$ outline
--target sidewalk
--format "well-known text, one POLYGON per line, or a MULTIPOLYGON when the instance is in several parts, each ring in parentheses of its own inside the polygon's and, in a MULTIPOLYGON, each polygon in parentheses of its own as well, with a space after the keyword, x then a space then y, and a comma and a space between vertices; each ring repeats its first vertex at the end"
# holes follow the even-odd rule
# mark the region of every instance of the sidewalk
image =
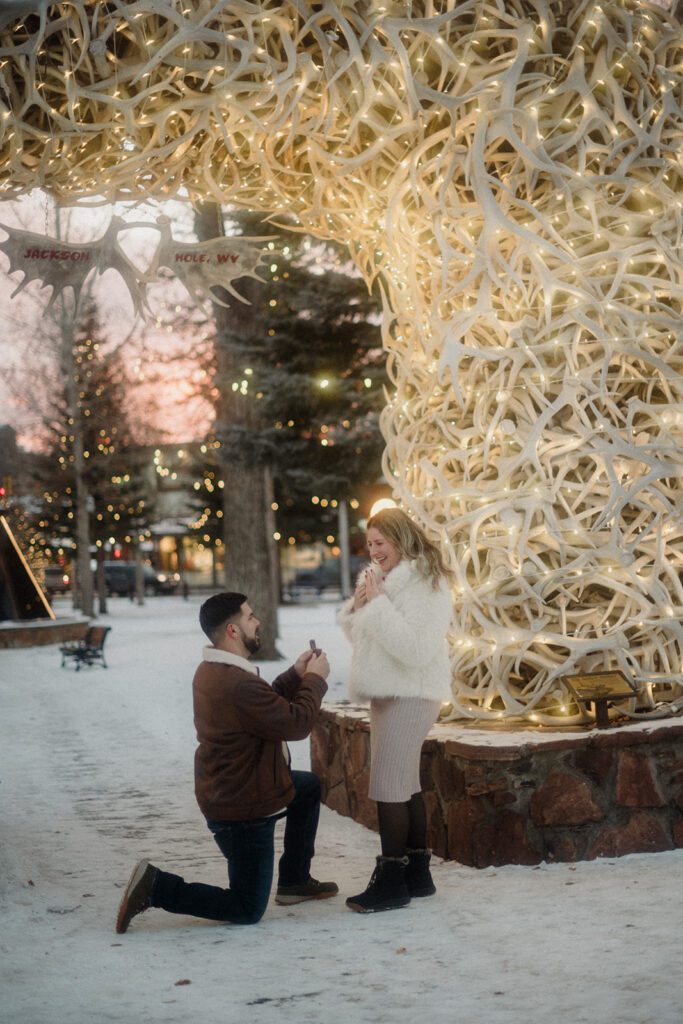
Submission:
MULTIPOLYGON (((190 879, 225 885, 225 863, 202 820, 192 795, 194 738, 190 683, 204 641, 196 623, 200 598, 159 597, 139 608, 126 601, 110 601, 107 669, 61 670, 55 647, 0 652, 0 917, 0 1024, 168 1024, 201 1020, 201 1024, 447 1024, 595 1024, 679 1024, 683 1018, 683 989, 678 956, 683 917, 679 888, 683 851, 586 863, 474 870, 452 863, 436 863, 437 896, 393 913, 362 916, 346 911, 343 898, 365 887, 378 849, 377 835, 323 808, 314 875, 339 882, 340 898, 288 908, 271 904, 261 924, 241 928, 151 912, 136 918, 126 936, 115 935, 114 921, 121 890, 136 859, 143 856, 190 879)), ((280 648, 292 659, 314 637, 329 653, 332 669, 329 700, 343 699, 350 652, 334 625, 334 604, 311 602, 282 609, 280 648)), ((295 767, 307 767, 308 743, 293 744, 295 767)), ((268 679, 287 665, 260 665, 268 679)))

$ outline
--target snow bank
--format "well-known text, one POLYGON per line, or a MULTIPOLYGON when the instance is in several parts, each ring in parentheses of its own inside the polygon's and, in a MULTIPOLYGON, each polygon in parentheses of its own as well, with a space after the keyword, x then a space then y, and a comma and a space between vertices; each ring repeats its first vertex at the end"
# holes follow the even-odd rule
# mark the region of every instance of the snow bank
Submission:
MULTIPOLYGON (((56 647, 0 652, 0 794, 3 843, 0 864, 2 1024, 88 1024, 112 1021, 151 1024, 201 1020, 202 1024, 348 1024, 411 1024, 419 1018, 431 1024, 579 1024, 604 1020, 613 1024, 679 1024, 683 1018, 683 990, 677 953, 683 918, 676 879, 683 865, 683 851, 597 862, 474 870, 450 862, 435 865, 436 896, 396 912, 361 917, 346 910, 343 898, 364 888, 378 850, 377 835, 323 808, 314 874, 339 882, 340 898, 291 908, 272 906, 255 927, 222 925, 150 911, 135 920, 124 937, 114 934, 114 919, 122 887, 135 860, 142 855, 190 879, 225 885, 225 864, 195 805, 192 786, 193 732, 190 681, 204 641, 196 624, 199 599, 150 598, 142 609, 124 600, 110 601, 109 669, 61 670, 56 647)), ((350 651, 334 626, 334 604, 310 602, 282 609, 281 649, 291 659, 315 637, 333 663, 329 700, 343 699, 350 651)), ((308 744, 293 744, 296 767, 308 766, 308 744)), ((267 679, 285 665, 260 665, 267 679)))

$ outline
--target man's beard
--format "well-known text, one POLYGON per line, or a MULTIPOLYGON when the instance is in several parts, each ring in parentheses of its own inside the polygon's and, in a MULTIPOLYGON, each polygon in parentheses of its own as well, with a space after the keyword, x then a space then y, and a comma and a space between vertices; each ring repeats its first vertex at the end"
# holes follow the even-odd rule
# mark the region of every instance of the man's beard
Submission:
POLYGON ((260 648, 261 644, 259 636, 247 637, 243 629, 241 631, 241 638, 245 647, 250 654, 256 654, 260 648))

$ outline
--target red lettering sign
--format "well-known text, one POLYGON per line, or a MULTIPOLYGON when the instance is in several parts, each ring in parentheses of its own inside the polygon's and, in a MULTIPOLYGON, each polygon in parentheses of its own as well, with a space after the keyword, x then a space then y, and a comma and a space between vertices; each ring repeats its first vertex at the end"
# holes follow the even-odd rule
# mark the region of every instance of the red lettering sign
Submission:
POLYGON ((67 260, 77 262, 90 260, 90 250, 80 251, 58 250, 41 250, 36 248, 34 249, 27 249, 22 256, 23 259, 52 261, 59 260, 57 261, 67 260))

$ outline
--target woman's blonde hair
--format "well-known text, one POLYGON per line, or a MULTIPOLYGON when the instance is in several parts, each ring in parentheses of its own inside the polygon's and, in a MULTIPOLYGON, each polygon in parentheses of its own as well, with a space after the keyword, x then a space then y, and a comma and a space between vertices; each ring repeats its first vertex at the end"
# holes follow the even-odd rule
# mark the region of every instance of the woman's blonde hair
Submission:
POLYGON ((423 531, 405 512, 397 508, 387 508, 368 518, 367 529, 375 528, 398 550, 402 558, 416 562, 418 570, 436 588, 441 577, 449 579, 452 574, 445 564, 440 549, 428 539, 423 531))

